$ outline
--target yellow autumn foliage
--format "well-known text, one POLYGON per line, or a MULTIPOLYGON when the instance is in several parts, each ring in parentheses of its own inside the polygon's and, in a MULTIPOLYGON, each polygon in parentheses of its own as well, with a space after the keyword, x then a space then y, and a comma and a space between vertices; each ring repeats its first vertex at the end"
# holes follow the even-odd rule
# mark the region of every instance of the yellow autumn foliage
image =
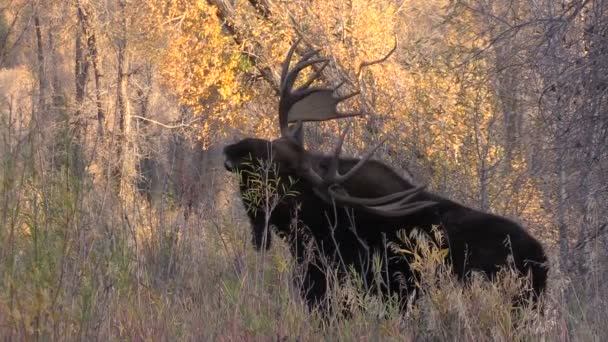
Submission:
POLYGON ((236 126, 240 117, 231 114, 231 110, 250 98, 249 88, 242 86, 240 77, 243 71, 251 67, 240 53, 240 46, 236 45, 231 37, 225 34, 216 8, 204 1, 171 0, 173 1, 156 1, 150 2, 151 15, 157 20, 158 26, 169 38, 161 57, 161 74, 167 87, 179 94, 180 102, 192 110, 197 115, 203 115, 207 127, 219 125, 236 126))
MULTIPOLYGON (((223 27, 216 8, 205 1, 171 0, 159 11, 173 34, 163 58, 165 80, 180 94, 181 102, 205 117, 201 137, 228 134, 233 129, 265 137, 276 136, 276 96, 269 85, 261 88, 260 83, 244 82, 243 75, 254 67, 244 55, 254 54, 258 69, 270 70, 278 78, 280 64, 296 33, 302 35, 307 45, 321 49, 323 55, 331 59, 333 68, 325 73, 325 80, 334 85, 344 79, 350 81, 343 91, 361 90, 361 96, 342 105, 343 110, 358 110, 364 108, 372 112, 373 129, 365 119, 357 119, 349 141, 350 149, 361 150, 384 136, 390 136, 391 148, 398 153, 387 160, 398 167, 407 167, 413 158, 422 174, 420 178, 448 196, 474 206, 482 205, 480 194, 484 192, 489 209, 506 214, 526 216, 526 220, 545 225, 540 192, 531 179, 526 179, 526 159, 515 151, 508 166, 504 166, 505 149, 501 121, 500 101, 489 72, 490 60, 472 58, 477 51, 487 48, 490 40, 482 34, 474 16, 465 11, 456 19, 447 21, 450 2, 413 0, 399 4, 386 0, 372 0, 270 3, 271 16, 265 19, 248 2, 237 2, 232 7, 231 30, 238 30, 240 47, 223 27), (383 57, 393 46, 396 39, 399 45, 394 55, 383 63, 359 70, 362 63, 383 57), (521 190, 517 193, 504 191, 511 186, 521 190), (510 170, 506 174, 498 169, 510 170)), ((337 134, 340 123, 320 123, 321 129, 337 134)))

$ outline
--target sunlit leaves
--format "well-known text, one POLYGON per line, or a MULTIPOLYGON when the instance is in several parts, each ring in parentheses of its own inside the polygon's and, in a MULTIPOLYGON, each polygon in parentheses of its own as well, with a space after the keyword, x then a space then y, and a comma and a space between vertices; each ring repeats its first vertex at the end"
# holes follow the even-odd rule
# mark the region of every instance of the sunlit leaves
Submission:
POLYGON ((190 108, 198 115, 204 115, 208 125, 216 123, 231 126, 240 119, 233 109, 249 99, 249 90, 241 84, 241 74, 252 67, 239 52, 240 47, 235 44, 233 39, 223 31, 222 22, 218 16, 216 8, 205 1, 189 1, 175 0, 173 1, 151 4, 152 13, 156 16, 166 34, 172 38, 167 41, 166 49, 162 52, 161 73, 167 86, 178 94, 182 103, 190 108))
MULTIPOLYGON (((542 216, 539 193, 533 180, 527 178, 526 157, 513 150, 507 162, 500 98, 491 75, 492 60, 476 58, 476 53, 488 47, 489 41, 477 17, 466 11, 451 12, 449 1, 410 1, 399 4, 386 0, 270 3, 270 17, 263 17, 247 2, 232 3, 229 31, 218 16, 217 9, 205 1, 172 0, 155 9, 165 30, 172 34, 163 57, 163 74, 166 82, 179 94, 181 102, 205 118, 201 123, 200 138, 208 140, 214 136, 230 134, 233 129, 264 137, 276 136, 276 96, 268 80, 250 79, 261 70, 269 70, 276 82, 282 60, 297 31, 304 39, 303 49, 308 47, 321 48, 321 54, 330 58, 332 67, 327 69, 323 80, 334 85, 344 79, 350 80, 342 91, 361 90, 361 96, 340 105, 344 111, 364 109, 374 114, 368 119, 359 119, 351 132, 347 149, 362 150, 385 134, 391 137, 387 150, 396 151, 387 161, 397 167, 409 166, 414 159, 419 177, 438 191, 471 205, 515 215, 527 212, 526 219, 542 216), (397 39, 398 50, 384 63, 359 70, 361 63, 379 58, 390 50, 397 39), (508 190, 526 188, 526 193, 508 190), (235 45, 234 30, 240 45, 235 45)), ((317 124, 325 133, 323 142, 331 143, 339 128, 336 123, 317 124)))

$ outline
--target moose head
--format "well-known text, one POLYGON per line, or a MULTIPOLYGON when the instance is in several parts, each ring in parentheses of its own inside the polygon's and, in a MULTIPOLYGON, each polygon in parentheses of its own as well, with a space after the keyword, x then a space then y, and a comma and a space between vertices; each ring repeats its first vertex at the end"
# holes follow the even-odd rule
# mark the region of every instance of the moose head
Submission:
MULTIPOLYGON (((244 171, 251 172, 254 163, 272 161, 276 166, 280 174, 294 176, 306 180, 315 194, 328 203, 360 207, 375 214, 387 216, 403 216, 436 204, 432 201, 412 202, 415 195, 422 191, 425 187, 416 187, 387 194, 382 196, 366 197, 352 196, 345 185, 361 186, 367 183, 375 183, 376 179, 369 179, 371 175, 360 171, 368 165, 372 156, 384 141, 378 144, 362 157, 342 175, 339 170, 341 161, 340 154, 344 140, 349 130, 349 125, 337 139, 333 154, 329 156, 319 155, 305 150, 303 139, 303 122, 335 120, 365 115, 358 112, 341 112, 337 109, 339 104, 359 94, 355 92, 338 97, 335 92, 345 83, 343 82, 332 88, 312 86, 330 62, 325 58, 315 58, 319 51, 315 50, 304 54, 294 67, 290 69, 291 59, 301 39, 298 39, 291 47, 282 66, 278 118, 281 137, 272 141, 251 138, 247 138, 225 147, 224 152, 226 157, 225 166, 228 171, 244 171), (302 70, 316 65, 320 65, 302 85, 294 89, 297 78, 302 70)), ((394 50, 380 60, 385 60, 394 50)), ((376 62, 367 62, 367 66, 376 62)))

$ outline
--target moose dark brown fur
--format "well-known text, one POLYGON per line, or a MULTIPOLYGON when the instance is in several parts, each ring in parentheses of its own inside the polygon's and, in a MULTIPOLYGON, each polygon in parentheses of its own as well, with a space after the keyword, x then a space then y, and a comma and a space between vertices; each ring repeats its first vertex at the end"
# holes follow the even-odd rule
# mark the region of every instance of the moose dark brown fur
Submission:
POLYGON ((354 270, 368 286, 377 287, 385 294, 397 293, 403 305, 411 292, 415 276, 409 266, 408 256, 387 247, 387 241, 399 245, 398 230, 419 228, 428 234, 435 225, 447 235, 448 258, 454 273, 464 281, 474 269, 493 278, 501 267, 509 265, 509 255, 521 276, 531 274, 532 286, 531 293, 522 293, 522 298, 530 295, 535 300, 545 290, 547 277, 546 258, 542 246, 519 225, 505 218, 472 209, 414 186, 385 164, 370 159, 375 149, 360 159, 339 157, 347 129, 341 136, 332 155, 313 154, 305 150, 301 132, 303 121, 331 120, 359 115, 355 113, 338 113, 337 104, 355 95, 335 97, 336 88, 309 87, 327 64, 326 59, 311 59, 317 52, 308 53, 289 71, 289 65, 297 43, 292 46, 283 65, 279 109, 279 120, 282 137, 273 141, 249 138, 225 147, 226 167, 229 171, 241 173, 241 194, 253 227, 253 241, 256 248, 269 248, 271 238, 269 226, 289 244, 292 254, 305 269, 302 289, 309 306, 324 304, 329 276, 322 264, 338 272, 338 280, 342 279, 349 269, 354 270), (261 202, 252 200, 251 191, 261 183, 253 181, 263 165, 272 167, 261 173, 267 178, 262 180, 278 179, 279 202, 271 211, 261 202), (294 90, 295 81, 300 70, 316 64, 323 64, 303 85, 294 90), (381 282, 375 281, 370 259, 374 254, 382 257, 381 282), (287 125, 294 120, 297 124, 294 129, 287 125))
MULTIPOLYGON (((312 190, 314 186, 301 177, 296 183, 283 185, 297 195, 285 198, 270 214, 269 221, 270 229, 266 225, 264 207, 253 207, 244 199, 253 228, 254 243, 257 248, 270 248, 271 229, 286 240, 299 264, 305 262, 306 241, 312 241, 317 248, 315 257, 305 270, 302 288, 309 304, 313 306, 323 301, 326 292, 327 280, 324 271, 317 266, 327 264, 344 269, 351 267, 359 272, 368 283, 373 285, 373 275, 370 265, 370 257, 375 254, 388 256, 387 267, 381 271, 384 282, 379 286, 386 295, 397 293, 403 305, 414 288, 414 280, 417 275, 410 270, 408 256, 396 253, 386 246, 386 242, 402 243, 396 234, 399 229, 409 230, 417 228, 430 234, 433 226, 439 227, 447 238, 445 247, 449 249, 448 262, 459 279, 464 280, 474 271, 479 271, 491 278, 503 267, 508 265, 509 256, 513 257, 513 266, 523 276, 531 274, 531 293, 522 293, 522 298, 530 295, 535 301, 545 288, 547 276, 546 258, 542 246, 519 225, 505 218, 475 210, 429 192, 421 191, 416 194, 412 201, 421 202, 431 201, 437 203, 415 213, 394 217, 388 217, 370 212, 359 206, 335 206, 322 200, 312 190)), ((273 143, 259 139, 246 139, 225 148, 226 166, 230 171, 242 170, 241 194, 250 191, 248 177, 255 173, 251 159, 266 162, 274 161, 276 173, 270 176, 284 180, 300 177, 297 166, 279 153, 270 154, 282 141, 273 143)), ((361 198, 375 198, 416 187, 381 162, 371 160, 342 185, 348 193, 361 198)), ((312 155, 312 162, 320 173, 326 170, 333 157, 321 155, 312 155)), ((358 163, 358 159, 340 158, 339 169, 344 173, 358 163)))
MULTIPOLYGON (((304 269, 301 287, 303 295, 310 307, 326 307, 325 297, 328 284, 328 276, 324 267, 337 271, 338 280, 347 274, 347 270, 353 270, 361 276, 366 287, 379 289, 386 295, 397 293, 405 308, 407 296, 414 287, 413 278, 408 265, 407 256, 395 253, 391 248, 387 248, 387 241, 398 241, 395 228, 376 226, 377 218, 363 210, 337 207, 321 199, 313 190, 313 185, 298 176, 298 172, 285 159, 281 159, 276 153, 272 156, 273 145, 270 141, 248 138, 226 147, 224 151, 226 158, 225 166, 227 170, 241 174, 240 190, 252 227, 252 241, 257 250, 271 246, 271 230, 289 244, 292 255, 304 269), (271 160, 274 164, 268 177, 282 180, 278 189, 282 200, 269 214, 268 227, 264 204, 251 202, 252 187, 258 187, 260 178, 266 176, 265 167, 271 160), (375 279, 371 260, 374 255, 381 257, 385 266, 379 272, 382 280, 379 284, 375 279), (293 196, 283 196, 288 191, 293 196), (289 178, 297 178, 292 183, 289 178)), ((357 192, 375 197, 380 195, 393 193, 395 188, 404 188, 404 179, 380 162, 371 160, 345 184, 347 188, 358 188, 357 192), (384 174, 385 178, 382 184, 369 183, 367 177, 370 172, 384 174)), ((313 155, 313 163, 322 171, 330 164, 331 156, 313 155)), ((358 159, 341 158, 339 171, 346 172, 358 163, 358 159)))

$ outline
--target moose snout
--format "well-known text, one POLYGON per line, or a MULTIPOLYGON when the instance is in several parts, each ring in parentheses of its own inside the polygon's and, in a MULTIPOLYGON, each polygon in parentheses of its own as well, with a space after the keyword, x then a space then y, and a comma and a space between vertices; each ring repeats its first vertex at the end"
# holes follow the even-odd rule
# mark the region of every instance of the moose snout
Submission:
POLYGON ((234 170, 234 166, 233 162, 228 159, 227 158, 224 162, 224 167, 225 167, 227 171, 232 171, 234 170))
POLYGON ((228 156, 228 150, 231 145, 227 145, 229 146, 225 146, 223 150, 224 162, 224 166, 227 171, 233 171, 235 167, 234 163, 232 162, 228 156))

